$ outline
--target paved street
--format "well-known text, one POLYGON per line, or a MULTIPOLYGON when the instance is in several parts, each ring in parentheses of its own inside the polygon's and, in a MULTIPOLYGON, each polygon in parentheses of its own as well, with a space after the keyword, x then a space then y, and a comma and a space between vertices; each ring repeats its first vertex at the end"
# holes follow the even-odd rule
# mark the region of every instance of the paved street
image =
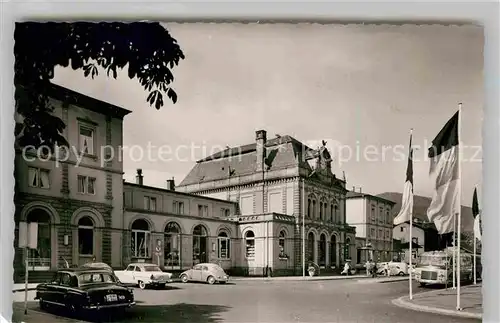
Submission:
MULTIPOLYGON (((129 311, 127 317, 114 319, 114 322, 241 322, 339 322, 345 323, 354 322, 395 322, 399 323, 410 322, 479 322, 479 320, 457 318, 413 311, 400 308, 393 305, 390 300, 408 293, 408 282, 377 283, 370 280, 338 280, 336 281, 276 281, 272 282, 256 281, 238 281, 232 284, 224 285, 186 284, 172 284, 168 290, 135 290, 137 307, 129 311)), ((33 320, 23 319, 22 303, 17 303, 13 322, 68 322, 68 318, 61 318, 47 313, 44 320, 38 316, 33 320)), ((16 299, 22 301, 24 293, 15 293, 16 299)), ((38 303, 30 302, 30 307, 38 311, 38 303)), ((422 291, 415 283, 414 293, 422 291)), ((31 291, 30 298, 34 297, 31 291)), ((30 311, 31 315, 36 314, 30 311)))

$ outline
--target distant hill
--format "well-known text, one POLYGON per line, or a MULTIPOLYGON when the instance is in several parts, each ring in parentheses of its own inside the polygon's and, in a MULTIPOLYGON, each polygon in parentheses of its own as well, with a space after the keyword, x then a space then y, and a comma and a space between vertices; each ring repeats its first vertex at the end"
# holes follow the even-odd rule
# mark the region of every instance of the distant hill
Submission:
MULTIPOLYGON (((414 195, 414 206, 413 213, 414 217, 418 218, 423 222, 429 222, 427 215, 427 210, 431 202, 431 198, 423 196, 414 195)), ((467 233, 473 233, 473 223, 474 221, 472 213, 472 208, 464 206, 462 206, 462 215, 461 226, 462 232, 467 233)), ((381 194, 375 195, 377 196, 394 202, 395 204, 393 208, 393 217, 395 217, 399 212, 401 208, 402 197, 402 193, 394 192, 386 192, 381 194)))

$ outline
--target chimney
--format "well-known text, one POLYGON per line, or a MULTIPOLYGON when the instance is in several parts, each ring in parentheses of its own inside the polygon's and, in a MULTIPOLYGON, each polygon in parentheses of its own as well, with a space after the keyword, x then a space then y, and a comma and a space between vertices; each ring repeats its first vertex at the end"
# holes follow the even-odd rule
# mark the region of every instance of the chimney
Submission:
POLYGON ((257 131, 256 132, 256 154, 257 158, 256 161, 256 171, 261 171, 262 173, 265 169, 265 165, 266 151, 265 145, 267 140, 267 134, 265 130, 259 130, 257 131))
POLYGON ((175 191, 175 180, 173 176, 172 179, 168 179, 167 182, 167 188, 168 190, 175 191))
POLYGON ((137 184, 142 186, 143 184, 143 180, 142 169, 137 169, 136 181, 136 185, 137 184))

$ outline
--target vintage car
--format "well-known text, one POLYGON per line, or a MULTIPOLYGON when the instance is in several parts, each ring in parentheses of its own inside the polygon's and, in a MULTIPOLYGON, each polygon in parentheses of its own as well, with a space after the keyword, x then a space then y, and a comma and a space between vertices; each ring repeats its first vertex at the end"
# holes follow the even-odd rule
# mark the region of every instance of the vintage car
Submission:
POLYGON ((385 273, 384 268, 385 270, 385 265, 388 264, 389 271, 391 276, 397 276, 395 275, 404 276, 409 274, 408 268, 409 270, 409 265, 403 262, 394 262, 390 261, 392 262, 387 262, 377 263, 377 274, 380 275, 384 275, 385 273))
POLYGON ((167 283, 172 282, 172 273, 163 272, 158 265, 154 264, 146 263, 133 263, 128 265, 126 269, 121 271, 115 271, 115 274, 118 278, 121 283, 128 285, 132 285, 137 286, 142 289, 144 289, 149 286, 164 287, 167 283))
POLYGON ((206 282, 210 284, 213 284, 217 282, 222 284, 226 283, 229 279, 229 277, 219 265, 210 263, 201 263, 196 265, 192 268, 180 274, 180 278, 182 282, 186 283, 190 281, 206 282))
POLYGON ((113 270, 108 264, 99 262, 90 262, 82 265, 81 268, 97 269, 101 269, 106 270, 114 274, 114 272, 113 270))
POLYGON ((118 283, 115 276, 107 270, 83 268, 76 269, 67 269, 58 271, 50 282, 39 284, 36 289, 36 293, 35 300, 39 301, 41 310, 52 306, 65 308, 74 314, 82 314, 88 311, 100 311, 110 309, 124 309, 129 308, 135 305, 133 290, 118 283))

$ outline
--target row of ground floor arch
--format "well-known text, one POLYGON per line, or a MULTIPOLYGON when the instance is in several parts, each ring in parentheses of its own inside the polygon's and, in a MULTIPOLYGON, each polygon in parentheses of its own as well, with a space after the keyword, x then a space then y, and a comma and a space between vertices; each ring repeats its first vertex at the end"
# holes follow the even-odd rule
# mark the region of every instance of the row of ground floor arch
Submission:
MULTIPOLYGON (((235 273, 261 275, 266 268, 271 268, 275 274, 291 274, 301 272, 302 236, 297 230, 294 218, 281 216, 279 221, 269 221, 269 215, 264 215, 261 220, 248 223, 178 216, 167 217, 162 215, 122 213, 123 221, 123 228, 112 228, 109 212, 90 207, 81 207, 72 212, 41 202, 34 202, 24 205, 15 221, 38 222, 37 248, 28 250, 16 248, 15 268, 22 273, 24 261, 28 260, 29 271, 51 271, 66 265, 77 266, 92 260, 105 262, 116 268, 124 268, 128 263, 137 261, 154 262, 167 269, 178 270, 189 268, 198 262, 214 262, 235 273), (163 227, 163 231, 155 231, 159 227, 163 227)), ((353 238, 343 236, 343 232, 319 232, 314 228, 307 228, 306 259, 322 266, 340 266, 345 259, 353 257, 354 249, 353 238)), ((16 247, 19 234, 16 228, 16 247)))

